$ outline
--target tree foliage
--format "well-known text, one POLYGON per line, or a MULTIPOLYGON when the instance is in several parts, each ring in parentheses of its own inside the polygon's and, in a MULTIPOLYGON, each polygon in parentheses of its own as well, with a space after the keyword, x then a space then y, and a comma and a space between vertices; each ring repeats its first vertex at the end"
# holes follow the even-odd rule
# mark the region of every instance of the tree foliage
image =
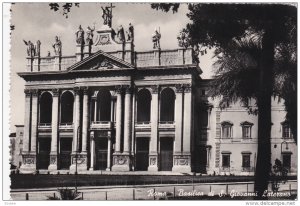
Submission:
POLYGON ((71 12, 71 8, 72 8, 74 4, 75 7, 79 7, 80 3, 61 3, 63 4, 57 3, 49 3, 50 10, 53 10, 54 12, 61 11, 64 17, 65 16, 67 19, 70 12, 71 12))

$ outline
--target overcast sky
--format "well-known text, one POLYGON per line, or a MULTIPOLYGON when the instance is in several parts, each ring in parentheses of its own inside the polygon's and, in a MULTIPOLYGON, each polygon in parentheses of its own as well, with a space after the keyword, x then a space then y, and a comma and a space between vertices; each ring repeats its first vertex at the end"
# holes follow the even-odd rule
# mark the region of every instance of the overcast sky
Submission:
MULTIPOLYGON (((10 101, 11 108, 10 127, 11 132, 15 131, 14 125, 19 124, 24 124, 24 106, 25 108, 24 80, 15 73, 25 71, 26 59, 26 46, 22 40, 35 42, 41 40, 41 56, 46 56, 48 50, 53 53, 52 45, 56 35, 60 37, 63 45, 62 51, 62 55, 75 55, 75 34, 80 24, 85 31, 87 27, 95 24, 96 30, 101 27, 103 23, 101 6, 106 6, 109 4, 97 3, 80 3, 80 8, 74 7, 72 8, 68 18, 64 17, 61 12, 55 12, 49 8, 48 3, 17 3, 12 6, 11 23, 16 28, 12 31, 11 38, 11 83, 10 92, 11 96, 10 101)), ((130 22, 134 25, 135 33, 135 47, 136 51, 151 50, 152 46, 151 36, 155 28, 160 28, 161 34, 161 49, 172 49, 177 48, 177 34, 189 21, 186 15, 188 11, 186 4, 182 4, 179 9, 178 13, 173 14, 172 12, 166 13, 152 9, 149 3, 114 3, 112 27, 117 28, 121 23, 126 30, 130 22)), ((203 71, 202 78, 210 78, 211 74, 211 53, 200 57, 200 66, 203 71)))

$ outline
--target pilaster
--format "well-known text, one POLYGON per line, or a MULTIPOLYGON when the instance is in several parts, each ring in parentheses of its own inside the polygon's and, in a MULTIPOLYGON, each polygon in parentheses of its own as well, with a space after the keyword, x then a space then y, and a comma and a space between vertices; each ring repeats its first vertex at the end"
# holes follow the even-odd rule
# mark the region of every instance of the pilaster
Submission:
POLYGON ((20 168, 22 174, 23 173, 30 173, 35 171, 36 167, 36 161, 35 156, 30 155, 29 150, 30 152, 30 137, 31 117, 31 90, 26 89, 24 90, 25 96, 25 109, 24 128, 23 144, 22 159, 22 164, 20 168))
POLYGON ((80 157, 85 160, 82 160, 82 164, 80 164, 78 169, 81 170, 87 170, 88 165, 87 164, 87 146, 88 128, 88 124, 89 116, 88 112, 89 110, 88 106, 89 104, 88 87, 85 87, 83 90, 83 113, 82 132, 82 147, 80 155, 80 157))
POLYGON ((91 131, 90 134, 90 145, 91 143, 90 148, 90 166, 89 170, 92 171, 94 170, 95 162, 95 146, 94 135, 94 131, 91 131))
MULTIPOLYGON (((79 153, 79 147, 78 143, 80 138, 79 139, 80 131, 80 88, 76 87, 74 88, 75 96, 75 111, 73 121, 74 119, 73 136, 73 141, 71 159, 72 160, 71 163, 70 170, 72 171, 76 170, 76 159, 78 160, 79 153), (77 154, 77 159, 76 157, 77 154)), ((80 162, 83 163, 82 161, 78 161, 80 162)), ((79 165, 77 164, 77 166, 79 165)))
POLYGON ((157 86, 152 86, 151 89, 152 96, 151 107, 151 134, 149 152, 149 164, 148 171, 158 171, 158 108, 159 110, 158 99, 159 87, 157 86))
POLYGON ((51 127, 52 131, 51 138, 51 145, 50 160, 50 164, 48 168, 49 171, 53 171, 58 169, 58 143, 58 120, 59 96, 59 90, 57 89, 53 89, 52 91, 53 95, 52 106, 52 120, 51 127))

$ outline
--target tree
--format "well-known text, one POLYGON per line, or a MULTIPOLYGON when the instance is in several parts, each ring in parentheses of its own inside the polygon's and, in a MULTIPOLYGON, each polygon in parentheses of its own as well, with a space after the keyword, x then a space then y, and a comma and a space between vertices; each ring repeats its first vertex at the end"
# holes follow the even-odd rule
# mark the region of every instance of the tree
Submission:
MULTIPOLYGON (((215 47, 217 52, 225 52, 229 50, 233 40, 239 40, 248 36, 250 31, 257 36, 261 38, 261 42, 259 54, 254 57, 256 64, 247 66, 248 70, 238 72, 234 74, 238 81, 249 72, 254 75, 256 84, 251 83, 247 87, 252 86, 255 88, 243 91, 233 81, 232 85, 237 90, 233 94, 230 90, 222 89, 222 85, 219 86, 225 101, 233 102, 240 98, 244 99, 255 96, 256 100, 258 117, 258 150, 255 180, 255 190, 258 194, 258 198, 263 199, 262 194, 268 187, 268 181, 270 176, 271 166, 271 145, 270 141, 271 137, 271 98, 274 93, 273 87, 275 80, 275 69, 276 47, 284 48, 284 45, 289 45, 291 42, 296 43, 291 38, 292 30, 296 30, 297 16, 297 9, 294 5, 272 4, 189 4, 189 11, 188 16, 192 22, 188 24, 185 30, 189 35, 192 45, 198 45, 215 47), (252 72, 249 67, 255 67, 252 72)), ((288 113, 292 112, 296 115, 296 98, 292 96, 296 90, 295 85, 295 80, 291 85, 284 80, 280 89, 276 93, 286 100, 285 106, 288 113), (286 87, 290 89, 285 91, 286 87)), ((167 12, 166 6, 153 5, 153 7, 167 12)), ((294 116, 290 114, 286 116, 291 120, 295 120, 294 116)), ((284 74, 291 73, 284 70, 284 74)), ((250 61, 253 57, 248 56, 250 61)), ((290 78, 288 74, 285 79, 290 78)), ((245 83, 243 80, 239 83, 245 83)), ((287 60, 286 56, 283 61, 287 60)), ((290 125, 295 127, 295 124, 290 125)), ((229 81, 224 84, 232 82, 229 81)))

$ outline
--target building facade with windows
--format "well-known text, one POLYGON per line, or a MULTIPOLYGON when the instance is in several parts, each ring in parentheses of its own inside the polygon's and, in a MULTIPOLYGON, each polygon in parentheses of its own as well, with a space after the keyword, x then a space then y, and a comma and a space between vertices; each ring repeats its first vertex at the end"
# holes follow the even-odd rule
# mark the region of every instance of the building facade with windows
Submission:
MULTIPOLYGON (((192 48, 182 46, 173 50, 162 50, 154 38, 154 50, 139 52, 134 50, 134 34, 125 39, 123 30, 116 32, 110 27, 105 25, 84 41, 80 35, 81 30, 77 31, 76 54, 72 56, 62 56, 62 43, 57 37, 54 44, 55 56, 40 57, 39 47, 32 52, 28 52, 26 71, 18 73, 25 81, 25 116, 22 141, 22 163, 19 170, 24 173, 34 172, 37 170, 54 172, 66 170, 73 172, 77 169, 81 171, 151 171, 198 172, 212 174, 235 174, 254 175, 257 147, 257 116, 248 114, 246 108, 238 104, 230 106, 223 110, 219 109, 217 100, 212 100, 207 94, 209 81, 201 78, 201 70, 198 65, 198 56, 192 48)), ((284 105, 274 104, 272 112, 273 123, 272 132, 272 158, 282 160, 284 165, 290 169, 290 173, 296 173, 297 161, 297 151, 288 124, 285 120, 284 105)))

